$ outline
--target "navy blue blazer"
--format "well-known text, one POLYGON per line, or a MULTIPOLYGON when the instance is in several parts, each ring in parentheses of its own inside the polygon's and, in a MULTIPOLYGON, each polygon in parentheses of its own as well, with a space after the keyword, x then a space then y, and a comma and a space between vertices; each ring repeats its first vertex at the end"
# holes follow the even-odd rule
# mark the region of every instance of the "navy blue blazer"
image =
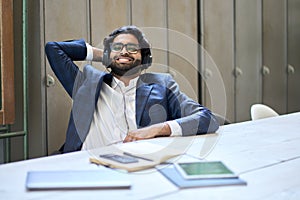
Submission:
MULTIPOLYGON (((87 48, 84 40, 72 40, 74 41, 56 42, 47 42, 45 49, 47 57, 52 69, 66 91, 73 100, 73 104, 66 136, 65 143, 61 149, 62 153, 80 150, 89 130, 93 115, 101 89, 103 82, 110 85, 112 80, 112 75, 108 73, 99 70, 89 65, 85 66, 82 72, 73 61, 84 60, 87 54, 87 48)), ((170 120, 176 120, 182 128, 183 136, 203 134, 210 132, 214 132, 218 129, 219 125, 217 121, 210 111, 205 107, 195 102, 180 91, 178 85, 170 75, 159 73, 145 73, 140 76, 137 83, 136 96, 136 123, 138 128, 170 120)))

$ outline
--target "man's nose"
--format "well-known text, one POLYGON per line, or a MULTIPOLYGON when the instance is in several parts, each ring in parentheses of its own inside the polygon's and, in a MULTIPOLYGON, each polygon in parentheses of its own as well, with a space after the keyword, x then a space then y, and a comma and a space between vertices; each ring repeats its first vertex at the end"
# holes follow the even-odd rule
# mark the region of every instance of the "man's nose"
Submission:
POLYGON ((126 46, 123 46, 122 50, 121 50, 120 54, 128 54, 128 52, 126 46))

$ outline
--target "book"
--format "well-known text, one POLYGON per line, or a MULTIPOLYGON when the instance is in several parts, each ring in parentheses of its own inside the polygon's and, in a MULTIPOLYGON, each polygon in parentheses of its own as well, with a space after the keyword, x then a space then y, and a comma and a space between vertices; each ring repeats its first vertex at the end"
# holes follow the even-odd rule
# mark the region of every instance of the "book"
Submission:
POLYGON ((106 166, 111 168, 122 169, 131 172, 152 168, 159 164, 164 162, 169 159, 180 155, 184 153, 184 152, 177 149, 173 149, 172 147, 164 146, 147 142, 131 142, 129 143, 117 144, 97 149, 90 150, 92 156, 90 158, 90 162, 97 164, 106 166))

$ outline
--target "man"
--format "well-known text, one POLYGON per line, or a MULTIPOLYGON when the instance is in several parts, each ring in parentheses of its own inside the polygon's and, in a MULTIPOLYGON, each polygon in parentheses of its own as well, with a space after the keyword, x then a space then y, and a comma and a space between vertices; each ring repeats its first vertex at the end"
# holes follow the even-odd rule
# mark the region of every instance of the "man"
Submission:
POLYGON ((195 102, 179 91, 178 85, 170 75, 154 73, 143 73, 152 63, 150 46, 143 33, 136 26, 124 26, 112 32, 103 42, 104 46, 103 50, 91 46, 83 40, 78 40, 62 42, 48 42, 45 47, 47 56, 52 69, 67 92, 74 99, 65 143, 61 149, 62 153, 100 147, 119 142, 127 142, 163 136, 187 136, 217 131, 219 125, 215 118, 208 109, 195 102), (74 61, 81 60, 101 61, 110 71, 109 73, 100 71, 87 64, 80 72, 74 61))

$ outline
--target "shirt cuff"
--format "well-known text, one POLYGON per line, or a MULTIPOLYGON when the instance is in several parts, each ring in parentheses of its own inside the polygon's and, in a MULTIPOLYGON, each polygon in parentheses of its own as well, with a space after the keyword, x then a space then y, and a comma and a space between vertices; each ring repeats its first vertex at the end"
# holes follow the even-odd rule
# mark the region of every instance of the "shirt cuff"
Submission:
POLYGON ((169 126, 171 130, 171 135, 169 136, 182 136, 182 130, 180 125, 174 120, 175 121, 168 121, 166 122, 169 126))
POLYGON ((93 59, 93 50, 91 45, 87 43, 86 42, 87 54, 85 60, 90 61, 94 60, 93 59))

